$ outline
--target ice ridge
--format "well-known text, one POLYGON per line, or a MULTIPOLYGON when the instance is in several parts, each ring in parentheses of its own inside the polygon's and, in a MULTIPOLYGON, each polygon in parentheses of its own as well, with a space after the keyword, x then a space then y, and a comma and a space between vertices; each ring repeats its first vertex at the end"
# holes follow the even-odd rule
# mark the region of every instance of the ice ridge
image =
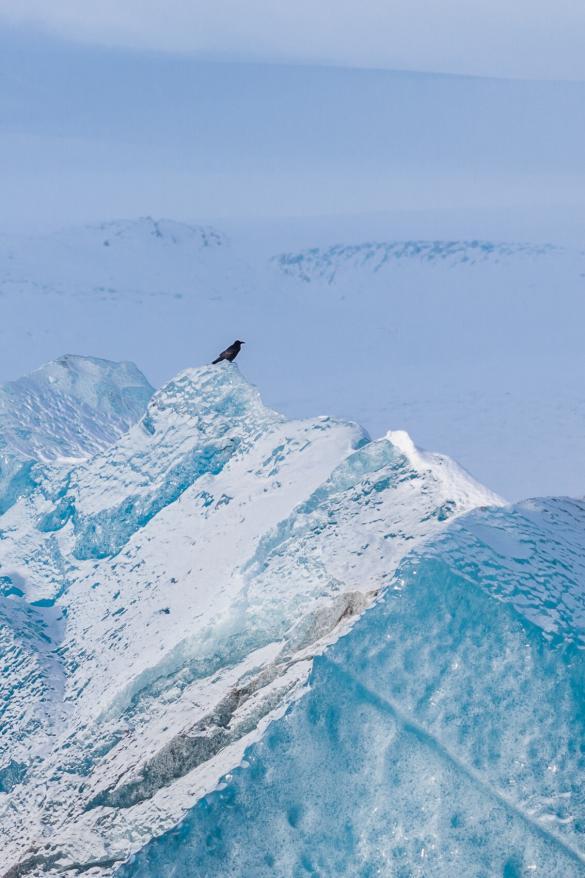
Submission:
POLYGON ((357 425, 327 417, 291 422, 263 405, 258 393, 232 364, 186 370, 153 395, 141 419, 106 447, 62 470, 44 469, 35 488, 18 496, 0 520, 5 715, 0 716, 0 777, 8 792, 0 796, 1 838, 7 862, 19 875, 110 874, 115 866, 181 821, 194 803, 213 789, 222 774, 238 765, 245 750, 299 698, 302 705, 313 661, 390 588, 402 560, 471 509, 502 502, 443 456, 422 454, 403 433, 372 441, 357 425))
POLYGON ((509 508, 478 510, 458 519, 438 538, 405 559, 381 599, 314 664, 307 693, 246 752, 240 766, 223 778, 216 791, 201 800, 177 827, 151 842, 116 873, 117 878, 160 878, 198 874, 209 876, 361 875, 416 876, 478 875, 511 878, 534 875, 576 878, 585 874, 585 817, 583 727, 583 611, 585 607, 585 503, 547 499, 509 508), (550 611, 561 603, 564 614, 550 611))

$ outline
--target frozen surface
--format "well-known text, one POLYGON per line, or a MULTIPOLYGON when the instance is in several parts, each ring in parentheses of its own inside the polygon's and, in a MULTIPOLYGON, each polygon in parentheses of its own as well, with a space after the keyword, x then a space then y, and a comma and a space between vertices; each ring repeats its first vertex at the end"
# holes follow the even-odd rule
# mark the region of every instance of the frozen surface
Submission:
POLYGON ((95 358, 68 355, 50 363, 27 376, 0 387, 0 431, 4 447, 13 453, 43 462, 58 460, 64 458, 87 457, 110 444, 142 416, 153 390, 138 369, 131 363, 115 363, 95 358))
POLYGON ((382 598, 324 655, 316 659, 306 696, 270 727, 262 740, 248 749, 240 767, 226 775, 218 790, 198 803, 178 827, 155 840, 116 873, 119 878, 156 878, 192 876, 401 876, 573 877, 585 875, 584 714, 583 694, 585 629, 585 503, 566 500, 547 500, 469 513, 451 525, 445 534, 403 562, 382 598))
POLYGON ((325 417, 294 422, 263 406, 257 391, 232 364, 184 370, 153 396, 142 419, 112 445, 66 470, 47 469, 35 490, 24 492, 0 519, 0 565, 4 707, 0 719, 0 841, 8 875, 73 874, 106 875, 154 837, 175 826, 198 799, 213 789, 221 775, 237 766, 247 745, 261 736, 269 723, 303 694, 313 661, 391 584, 403 557, 472 508, 502 502, 447 458, 418 451, 406 433, 398 431, 374 442, 355 424, 325 417))
POLYGON ((142 416, 153 390, 138 369, 131 363, 117 363, 90 357, 64 356, 27 376, 0 386, 0 513, 6 510, 24 490, 34 487, 36 479, 41 477, 39 464, 61 465, 88 457, 112 443, 142 416))

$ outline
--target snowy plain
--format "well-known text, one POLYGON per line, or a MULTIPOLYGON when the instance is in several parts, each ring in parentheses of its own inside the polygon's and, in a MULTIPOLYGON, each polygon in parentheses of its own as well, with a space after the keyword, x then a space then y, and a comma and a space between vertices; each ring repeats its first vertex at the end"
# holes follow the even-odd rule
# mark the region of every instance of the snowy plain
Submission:
POLYGON ((497 237, 498 216, 486 223, 440 213, 293 224, 232 224, 227 234, 219 228, 145 218, 75 227, 45 235, 0 237, 0 378, 7 380, 70 351, 134 361, 156 387, 182 368, 208 362, 236 336, 248 342, 240 358, 245 372, 261 389, 265 401, 292 418, 327 413, 358 420, 375 437, 391 429, 406 429, 420 446, 444 451, 504 497, 514 500, 531 496, 585 493, 585 467, 581 441, 585 428, 584 352, 581 329, 585 322, 585 253, 575 226, 563 231, 563 242, 549 239, 550 227, 543 229, 520 218, 497 237), (485 232, 482 238, 470 238, 461 234, 469 225, 485 232))

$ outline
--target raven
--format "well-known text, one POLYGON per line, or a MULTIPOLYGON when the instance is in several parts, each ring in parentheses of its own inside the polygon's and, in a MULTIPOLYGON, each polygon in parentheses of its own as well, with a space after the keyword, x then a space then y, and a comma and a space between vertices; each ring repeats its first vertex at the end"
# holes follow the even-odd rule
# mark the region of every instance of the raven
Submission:
POLYGON ((224 360, 231 362, 234 360, 240 351, 241 347, 245 342, 237 340, 227 348, 214 360, 212 364, 216 364, 224 360))

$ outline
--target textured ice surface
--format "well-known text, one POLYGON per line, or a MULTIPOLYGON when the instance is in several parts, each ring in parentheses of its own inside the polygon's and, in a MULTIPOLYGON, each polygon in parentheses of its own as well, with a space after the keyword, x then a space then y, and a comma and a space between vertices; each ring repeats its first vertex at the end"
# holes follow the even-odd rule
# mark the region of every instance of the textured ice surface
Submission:
POLYGON ((131 363, 115 363, 96 358, 67 355, 39 369, 27 376, 0 387, 0 433, 7 448, 26 457, 42 461, 50 461, 64 457, 86 457, 110 444, 142 416, 153 390, 138 369, 131 363))
POLYGON ((91 456, 113 442, 142 416, 153 390, 138 369, 132 363, 115 363, 105 360, 70 355, 48 364, 27 376, 0 386, 0 513, 4 512, 23 492, 32 488, 42 478, 35 463, 62 463, 91 456))
POLYGON ((406 559, 380 601, 363 615, 349 633, 315 661, 307 693, 248 750, 240 767, 226 776, 218 790, 198 803, 180 825, 152 842, 117 873, 118 878, 260 876, 467 876, 513 878, 535 876, 566 878, 585 875, 584 653, 585 569, 585 503, 546 499, 508 508, 472 512, 456 521, 438 540, 406 559))
POLYGON ((257 392, 232 364, 184 371, 152 397, 143 419, 107 448, 64 471, 48 471, 36 489, 20 497, 1 518, 0 557, 4 706, 0 719, 0 777, 7 792, 0 796, 0 832, 5 861, 19 874, 110 874, 115 865, 178 823, 196 801, 213 789, 221 775, 237 766, 246 747, 305 690, 313 659, 340 636, 389 584, 403 557, 471 508, 501 502, 445 457, 418 452, 407 435, 398 431, 372 443, 358 426, 326 417, 291 422, 263 405, 257 392))

